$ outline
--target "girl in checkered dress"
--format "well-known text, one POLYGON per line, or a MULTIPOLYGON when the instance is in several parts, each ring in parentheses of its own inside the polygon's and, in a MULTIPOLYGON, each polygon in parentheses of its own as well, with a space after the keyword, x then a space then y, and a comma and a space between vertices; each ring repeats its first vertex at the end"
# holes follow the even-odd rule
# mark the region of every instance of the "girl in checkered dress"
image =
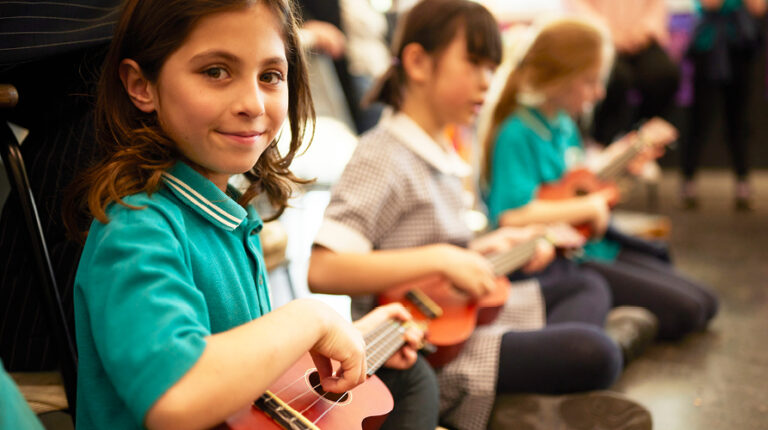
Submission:
MULTIPOLYGON (((474 238, 465 221, 466 208, 462 180, 472 172, 444 137, 444 128, 451 124, 471 124, 484 100, 493 72, 501 59, 501 44, 497 24, 486 8, 468 0, 423 0, 402 19, 393 46, 393 61, 373 97, 391 106, 394 112, 363 136, 333 192, 313 248, 309 271, 309 286, 314 292, 351 295, 353 316, 360 315, 375 306, 375 295, 410 280, 436 274, 444 276, 458 289, 478 298, 493 288, 495 276, 484 253, 506 249, 533 236, 533 229, 501 228, 481 238, 474 238)), ((618 346, 601 330, 611 300, 605 281, 594 272, 572 265, 552 267, 552 245, 542 244, 522 271, 539 275, 516 282, 496 322, 476 329, 456 359, 439 370, 441 420, 447 426, 463 429, 486 429, 496 396, 519 393, 561 394, 606 388, 617 378, 623 365, 618 346)), ((599 416, 629 410, 624 421, 649 429, 650 415, 638 405, 616 396, 606 396, 599 416)), ((519 420, 549 428, 565 423, 576 425, 584 414, 547 414, 545 410, 528 409, 518 404, 519 420)), ((588 414, 583 397, 561 402, 559 410, 574 409, 588 414)), ((418 398, 411 407, 418 408, 418 398)))

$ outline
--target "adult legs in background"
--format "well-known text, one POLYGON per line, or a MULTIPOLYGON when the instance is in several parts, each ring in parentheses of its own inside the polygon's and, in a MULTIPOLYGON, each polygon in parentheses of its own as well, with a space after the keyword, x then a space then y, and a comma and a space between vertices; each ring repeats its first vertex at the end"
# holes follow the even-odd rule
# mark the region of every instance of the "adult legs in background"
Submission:
POLYGON ((743 50, 731 50, 731 62, 733 79, 724 86, 724 103, 727 134, 727 142, 730 152, 734 173, 737 181, 735 193, 735 204, 737 209, 747 210, 751 207, 749 200, 751 193, 748 183, 748 148, 749 130, 748 112, 749 94, 751 86, 751 68, 754 52, 743 50))
POLYGON ((632 122, 632 110, 627 101, 627 93, 633 87, 635 71, 630 56, 619 54, 616 58, 606 89, 606 96, 599 105, 595 107, 592 135, 598 143, 608 145, 624 130, 628 129, 632 122))
POLYGON ((659 44, 654 42, 635 56, 635 85, 642 95, 642 100, 638 110, 638 119, 647 119, 655 116, 668 117, 680 80, 680 73, 678 65, 674 62, 659 44))
POLYGON ((656 42, 652 42, 649 46, 635 54, 619 54, 616 59, 606 91, 606 97, 595 110, 593 136, 599 143, 608 144, 630 130, 636 121, 656 116, 666 117, 671 106, 679 83, 679 68, 656 42), (639 91, 642 99, 635 115, 632 106, 628 103, 627 94, 631 88, 639 91))
POLYGON ((659 324, 658 338, 665 340, 676 340, 693 331, 704 329, 717 311, 717 299, 706 288, 676 272, 673 267, 651 256, 633 251, 622 250, 617 260, 611 263, 591 261, 582 264, 597 271, 608 281, 613 297, 614 305, 619 306, 625 305, 645 307, 658 318, 659 324))
POLYGON ((438 423, 439 397, 437 380, 433 370, 423 357, 419 356, 418 360, 411 368, 404 370, 391 369, 382 367, 375 373, 389 389, 395 401, 393 410, 388 416, 380 430, 434 430, 438 423))

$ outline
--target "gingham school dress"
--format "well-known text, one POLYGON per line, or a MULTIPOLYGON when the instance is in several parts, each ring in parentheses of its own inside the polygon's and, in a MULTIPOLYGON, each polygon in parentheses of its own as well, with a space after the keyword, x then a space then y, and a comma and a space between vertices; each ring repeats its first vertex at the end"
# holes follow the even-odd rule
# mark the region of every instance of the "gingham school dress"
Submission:
MULTIPOLYGON (((384 119, 372 130, 362 136, 354 153, 339 181, 335 186, 315 243, 337 252, 367 253, 373 250, 394 249, 441 243, 448 243, 465 246, 473 236, 462 218, 467 206, 463 203, 462 179, 471 174, 471 168, 447 145, 438 144, 405 114, 398 113, 384 119)), ((529 280, 515 283, 509 298, 496 321, 490 325, 479 327, 468 340, 457 359, 438 371, 441 402, 441 421, 456 428, 469 430, 486 428, 494 400, 501 338, 505 332, 513 330, 534 330, 544 326, 544 303, 537 280, 529 280)), ((352 315, 355 320, 375 307, 375 298, 370 295, 352 298, 352 315)))

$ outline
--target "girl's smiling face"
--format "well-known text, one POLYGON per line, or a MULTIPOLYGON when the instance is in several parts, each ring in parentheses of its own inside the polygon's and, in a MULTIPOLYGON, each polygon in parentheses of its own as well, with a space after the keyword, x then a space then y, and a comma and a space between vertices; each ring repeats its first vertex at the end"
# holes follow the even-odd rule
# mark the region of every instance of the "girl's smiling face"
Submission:
POLYGON ((594 105, 605 97, 605 89, 603 73, 603 69, 599 63, 598 65, 579 73, 561 84, 550 89, 548 99, 559 108, 564 110, 573 116, 578 116, 594 107, 594 105))
MULTIPOLYGON (((230 176, 248 171, 255 165, 262 153, 273 140, 284 122, 288 109, 287 60, 279 23, 274 13, 263 2, 247 8, 208 15, 199 20, 182 45, 167 58, 160 71, 157 82, 146 82, 148 99, 142 102, 132 97, 136 106, 144 112, 156 112, 161 127, 176 143, 180 152, 196 169, 223 190, 230 176)), ((126 84, 129 94, 132 88, 126 84)))

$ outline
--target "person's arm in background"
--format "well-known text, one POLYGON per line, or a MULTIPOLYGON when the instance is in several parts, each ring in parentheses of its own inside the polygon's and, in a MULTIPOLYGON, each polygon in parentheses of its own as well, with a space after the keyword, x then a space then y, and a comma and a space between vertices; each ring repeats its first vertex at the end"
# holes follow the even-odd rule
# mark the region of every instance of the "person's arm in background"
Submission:
POLYGON ((648 29, 649 35, 652 38, 661 46, 665 46, 669 39, 669 31, 668 24, 669 18, 667 5, 665 0, 650 0, 646 11, 646 15, 644 19, 646 28, 648 29))
POLYGON ((749 12, 756 17, 761 17, 765 15, 766 11, 766 0, 743 0, 744 4, 749 12))
POLYGON ((699 2, 703 8, 703 9, 708 10, 716 10, 714 11, 720 10, 724 2, 724 0, 699 0, 699 2))

